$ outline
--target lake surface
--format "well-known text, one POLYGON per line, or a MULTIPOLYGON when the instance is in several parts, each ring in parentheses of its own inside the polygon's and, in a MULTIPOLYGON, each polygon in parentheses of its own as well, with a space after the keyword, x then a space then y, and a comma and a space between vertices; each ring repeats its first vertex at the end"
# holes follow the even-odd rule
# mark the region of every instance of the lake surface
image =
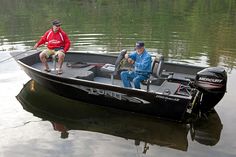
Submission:
POLYGON ((222 156, 227 157, 236 156, 236 137, 235 133, 236 127, 235 101, 236 90, 236 1, 232 0, 191 0, 168 1, 164 0, 147 0, 143 1, 129 0, 119 0, 115 1, 103 0, 52 0, 48 1, 44 0, 37 1, 25 0, 1 0, 0 12, 0 132, 0 157, 7 157, 14 156, 18 157, 45 156, 81 156, 85 157, 102 156, 122 157, 127 156, 192 157, 222 156), (166 60, 204 66, 223 66, 228 74, 227 92, 224 97, 215 108, 216 112, 208 121, 195 124, 193 126, 164 121, 149 117, 97 107, 93 105, 67 99, 51 93, 33 81, 24 73, 13 59, 2 62, 1 61, 11 57, 9 53, 13 51, 25 51, 31 49, 35 43, 45 31, 51 27, 50 21, 57 18, 63 22, 62 28, 67 32, 72 44, 70 50, 74 51, 90 53, 118 54, 121 49, 133 50, 136 41, 143 40, 148 51, 153 54, 162 53, 166 60), (49 107, 46 113, 41 110, 33 109, 32 106, 45 107, 52 105, 56 105, 65 110, 67 105, 73 106, 80 111, 73 119, 64 120, 62 118, 67 112, 59 112, 62 116, 57 117, 49 107))

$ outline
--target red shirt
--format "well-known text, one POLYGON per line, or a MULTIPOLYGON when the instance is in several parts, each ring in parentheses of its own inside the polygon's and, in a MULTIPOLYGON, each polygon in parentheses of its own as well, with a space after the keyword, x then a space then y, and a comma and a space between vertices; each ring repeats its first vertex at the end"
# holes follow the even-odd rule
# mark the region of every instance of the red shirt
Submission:
POLYGON ((51 29, 50 29, 43 35, 39 41, 38 40, 37 46, 39 46, 46 43, 47 42, 48 44, 47 45, 48 49, 53 49, 63 47, 65 53, 69 50, 70 46, 70 41, 66 33, 60 28, 59 29, 57 32, 55 32, 51 29))

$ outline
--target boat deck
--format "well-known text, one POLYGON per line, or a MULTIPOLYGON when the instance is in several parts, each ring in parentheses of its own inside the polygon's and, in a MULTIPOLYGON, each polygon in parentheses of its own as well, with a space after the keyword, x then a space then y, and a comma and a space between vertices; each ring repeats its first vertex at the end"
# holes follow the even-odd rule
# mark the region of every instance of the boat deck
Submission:
MULTIPOLYGON (((67 62, 64 62, 63 67, 62 65, 63 72, 60 76, 59 74, 58 76, 70 78, 76 78, 78 76, 85 76, 89 75, 90 72, 89 72, 92 67, 90 66, 82 68, 72 68, 67 66, 67 62)), ((31 66, 34 68, 39 69, 39 70, 44 71, 44 67, 43 67, 42 63, 37 63, 31 66)), ((51 70, 50 74, 57 74, 56 70, 54 70, 53 64, 52 62, 48 62, 49 67, 51 70)), ((46 70, 45 73, 47 73, 46 70)))
MULTIPOLYGON (((101 83, 113 85, 119 86, 123 86, 122 82, 120 79, 114 78, 112 82, 111 76, 110 74, 106 74, 103 72, 104 73, 100 75, 102 76, 96 76, 96 71, 98 70, 95 65, 91 65, 86 67, 80 68, 75 68, 69 67, 67 66, 67 62, 64 62, 62 69, 63 69, 63 73, 60 75, 57 76, 59 76, 69 78, 73 78, 84 79, 101 83)), ((51 70, 50 74, 57 75, 57 72, 54 69, 53 64, 52 62, 48 62, 49 67, 51 70)), ((44 66, 43 68, 42 63, 37 63, 31 66, 42 71, 44 71, 44 66)), ((150 90, 152 90, 156 91, 158 86, 151 85, 150 88, 150 90)), ((147 88, 147 86, 143 84, 141 84, 141 88, 142 90, 146 90, 147 88)), ((47 73, 46 70, 45 73, 47 73)))
MULTIPOLYGON (((123 84, 122 81, 117 77, 113 78, 113 81, 110 73, 107 73, 102 70, 100 70, 102 66, 102 64, 98 65, 90 65, 78 68, 79 67, 73 67, 67 66, 68 62, 64 62, 63 67, 63 72, 60 76, 59 74, 58 76, 69 78, 75 78, 88 80, 97 82, 110 85, 121 86, 122 88, 123 84)), ((152 84, 148 87, 150 92, 154 92, 162 94, 176 94, 176 92, 180 86, 180 84, 178 83, 174 83, 165 81, 163 84, 157 85, 152 84)), ((48 62, 49 67, 51 70, 50 74, 55 75, 57 75, 56 71, 54 69, 53 64, 52 62, 48 62)), ((43 68, 42 63, 37 63, 31 66, 35 68, 43 71, 43 68)), ((141 84, 141 90, 147 90, 147 85, 143 84, 141 84)), ((189 75, 185 77, 194 77, 189 75)))

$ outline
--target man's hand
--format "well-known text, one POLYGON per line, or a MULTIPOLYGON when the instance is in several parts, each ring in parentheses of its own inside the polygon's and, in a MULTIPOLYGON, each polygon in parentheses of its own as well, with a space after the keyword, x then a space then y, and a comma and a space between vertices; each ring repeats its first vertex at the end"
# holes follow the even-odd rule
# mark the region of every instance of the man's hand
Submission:
POLYGON ((33 48, 36 49, 37 49, 38 45, 37 43, 36 43, 33 48))
POLYGON ((126 60, 127 58, 128 60, 129 56, 126 52, 125 57, 126 60))
POLYGON ((125 60, 126 58, 129 64, 134 64, 134 59, 133 61, 130 57, 129 59, 129 55, 127 54, 125 54, 125 60))
POLYGON ((134 60, 133 60, 130 58, 128 58, 128 63, 133 64, 134 64, 134 60))

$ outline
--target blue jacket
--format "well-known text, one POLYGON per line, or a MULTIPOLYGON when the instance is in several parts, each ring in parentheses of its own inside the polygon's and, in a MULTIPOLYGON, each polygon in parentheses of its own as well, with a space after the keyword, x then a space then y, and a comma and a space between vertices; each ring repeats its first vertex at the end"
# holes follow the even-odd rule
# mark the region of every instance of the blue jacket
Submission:
POLYGON ((151 56, 144 48, 144 52, 140 55, 135 51, 130 54, 129 53, 129 58, 130 58, 135 61, 134 68, 135 68, 134 70, 135 72, 147 74, 147 73, 150 74, 151 72, 151 65, 152 61, 151 56))

